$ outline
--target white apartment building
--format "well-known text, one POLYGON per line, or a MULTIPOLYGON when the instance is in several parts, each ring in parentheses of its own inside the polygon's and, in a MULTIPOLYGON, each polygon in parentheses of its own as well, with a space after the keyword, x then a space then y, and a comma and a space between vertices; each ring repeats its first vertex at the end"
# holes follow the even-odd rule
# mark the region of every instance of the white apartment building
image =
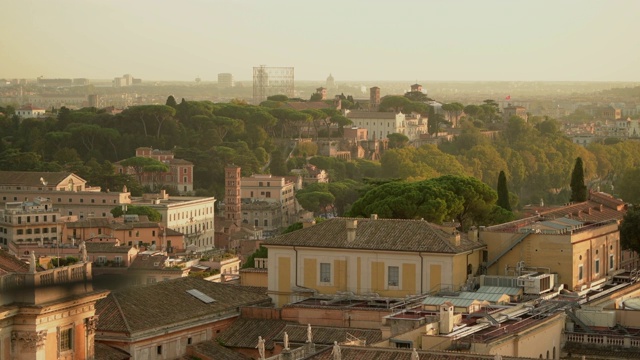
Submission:
POLYGON ((50 244, 57 243, 60 238, 62 225, 60 221, 60 213, 58 209, 54 209, 50 200, 45 198, 37 198, 29 202, 13 202, 5 203, 4 209, 0 210, 0 247, 7 248, 11 242, 20 243, 34 243, 50 244))
POLYGON ((10 171, 0 171, 0 206, 4 206, 8 202, 24 202, 39 198, 48 198, 53 206, 59 210, 61 216, 76 216, 80 219, 91 217, 112 217, 110 211, 115 207, 131 203, 130 193, 114 191, 108 192, 102 192, 100 188, 87 186, 86 181, 80 177, 70 172, 32 172, 10 171))
POLYGON ((214 208, 214 204, 216 200, 214 197, 181 197, 171 198, 162 190, 159 196, 138 198, 133 200, 132 205, 147 206, 156 210, 162 215, 161 225, 184 234, 185 247, 189 250, 203 251, 214 248, 214 219, 215 215, 214 208))

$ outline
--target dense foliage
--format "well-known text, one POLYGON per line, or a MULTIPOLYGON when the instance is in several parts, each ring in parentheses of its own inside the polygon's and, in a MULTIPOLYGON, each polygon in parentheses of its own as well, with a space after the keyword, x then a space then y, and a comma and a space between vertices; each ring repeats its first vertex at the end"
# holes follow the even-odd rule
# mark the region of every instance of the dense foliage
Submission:
MULTIPOLYGON (((492 100, 466 105, 455 102, 444 104, 440 113, 426 103, 429 99, 416 93, 408 93, 403 96, 387 96, 382 99, 380 110, 416 112, 429 117, 430 132, 434 133, 456 120, 460 133, 439 145, 410 146, 401 134, 390 135, 390 148, 383 153, 380 161, 358 159, 347 161, 318 155, 317 143, 293 141, 301 138, 338 137, 341 128, 350 124, 350 120, 341 115, 327 103, 327 109, 298 111, 286 106, 287 97, 273 96, 259 106, 249 105, 240 101, 225 103, 168 98, 165 105, 133 106, 117 114, 93 108, 75 110, 55 109, 55 115, 44 119, 18 119, 11 107, 0 108, 0 170, 49 171, 71 171, 104 190, 120 190, 125 186, 136 196, 143 192, 136 175, 116 174, 113 164, 120 161, 146 171, 163 171, 162 164, 143 163, 134 157, 136 148, 143 146, 174 151, 176 157, 194 162, 195 195, 224 198, 224 166, 231 163, 241 166, 244 177, 256 172, 287 176, 291 169, 310 163, 328 172, 331 180, 329 184, 308 187, 296 194, 301 204, 318 215, 327 212, 339 215, 348 213, 356 200, 384 185, 370 179, 399 179, 412 190, 403 195, 409 201, 412 195, 423 197, 437 189, 425 189, 426 194, 416 194, 412 183, 449 176, 474 178, 493 187, 502 169, 508 186, 510 206, 517 212, 519 199, 522 204, 543 201, 549 204, 560 204, 569 201, 572 169, 576 158, 581 158, 585 189, 599 188, 635 202, 639 197, 636 182, 640 161, 640 142, 622 141, 590 144, 587 148, 574 144, 561 132, 558 122, 553 119, 530 117, 528 122, 516 117, 503 120, 496 102, 492 100)), ((414 209, 388 210, 389 216, 430 217, 423 205, 414 209)), ((352 97, 340 95, 344 106, 358 108, 352 97)), ((488 216, 511 216, 494 209, 486 209, 488 216)), ((450 212, 440 216, 443 221, 458 216, 450 212)), ((441 186, 437 190, 447 199, 446 189, 441 186)), ((437 203, 426 208, 437 208, 437 203)))

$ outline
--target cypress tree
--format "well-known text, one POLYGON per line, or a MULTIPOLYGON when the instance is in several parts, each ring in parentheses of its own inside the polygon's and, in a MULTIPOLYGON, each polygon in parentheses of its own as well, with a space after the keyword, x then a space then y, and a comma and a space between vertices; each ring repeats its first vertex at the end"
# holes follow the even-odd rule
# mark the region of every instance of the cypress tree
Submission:
POLYGON ((498 197, 497 201, 497 205, 508 211, 512 211, 509 201, 509 192, 508 192, 506 176, 503 170, 499 174, 497 189, 498 197))
POLYGON ((584 181, 584 176, 583 161, 579 156, 576 160, 572 173, 570 185, 571 189, 571 196, 570 201, 575 202, 582 202, 587 200, 587 188, 584 181))

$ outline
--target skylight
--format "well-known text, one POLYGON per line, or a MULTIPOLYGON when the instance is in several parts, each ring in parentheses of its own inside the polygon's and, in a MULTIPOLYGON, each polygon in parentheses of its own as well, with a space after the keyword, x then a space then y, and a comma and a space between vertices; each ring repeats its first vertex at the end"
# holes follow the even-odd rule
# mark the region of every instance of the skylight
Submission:
POLYGON ((205 303, 211 303, 215 301, 214 299, 203 293, 198 290, 194 289, 191 289, 186 291, 188 293, 205 303))

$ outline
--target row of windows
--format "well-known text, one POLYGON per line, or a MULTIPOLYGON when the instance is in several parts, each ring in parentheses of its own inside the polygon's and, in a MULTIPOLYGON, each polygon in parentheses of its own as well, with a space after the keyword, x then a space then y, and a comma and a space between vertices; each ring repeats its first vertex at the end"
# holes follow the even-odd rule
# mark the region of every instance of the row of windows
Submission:
MULTIPOLYGON (((399 286, 400 282, 400 270, 398 266, 387 266, 387 286, 391 287, 395 287, 399 286)), ((320 272, 319 281, 322 283, 332 283, 331 270, 331 263, 320 263, 320 272)))
MULTIPOLYGON (((43 222, 49 222, 50 219, 52 223, 57 221, 57 216, 55 215, 41 215, 43 216, 37 215, 33 216, 29 215, 27 216, 19 216, 15 217, 17 220, 17 224, 27 223, 31 223, 33 222, 38 223, 42 221, 43 222)), ((6 215, 4 221, 10 223, 12 223, 12 218, 6 215)))
POLYGON ((193 218, 195 216, 199 216, 211 214, 213 213, 213 207, 208 207, 204 209, 201 209, 181 212, 177 213, 174 213, 169 215, 169 221, 174 221, 193 218))
MULTIPOLYGON (((79 200, 80 203, 84 203, 84 197, 80 197, 79 200)), ((96 203, 96 199, 90 199, 90 203, 96 203)), ((62 203, 62 198, 57 198, 57 202, 60 203, 62 203)), ((68 202, 71 203, 73 202, 73 198, 68 198, 68 202)), ((107 203, 106 199, 102 199, 102 203, 105 204, 107 203)), ((112 202, 113 204, 117 204, 117 200, 113 199, 112 202)), ((5 196, 3 196, 3 201, 7 201, 7 197, 5 196)), ((13 197, 13 201, 18 201, 18 199, 17 197, 13 197)), ((24 201, 27 201, 26 197, 24 201)))
POLYGON ((57 233, 57 229, 56 227, 52 227, 50 228, 41 228, 43 229, 37 228, 29 228, 25 230, 26 229, 17 229, 16 231, 16 235, 31 234, 49 233, 49 232, 53 233, 57 233))
MULTIPOLYGON (((594 263, 594 273, 597 275, 601 274, 600 273, 600 259, 596 259, 594 263)), ((583 265, 582 264, 578 266, 578 281, 582 281, 584 277, 583 265)), ((610 253, 609 258, 609 269, 610 271, 614 270, 614 255, 610 253)))

